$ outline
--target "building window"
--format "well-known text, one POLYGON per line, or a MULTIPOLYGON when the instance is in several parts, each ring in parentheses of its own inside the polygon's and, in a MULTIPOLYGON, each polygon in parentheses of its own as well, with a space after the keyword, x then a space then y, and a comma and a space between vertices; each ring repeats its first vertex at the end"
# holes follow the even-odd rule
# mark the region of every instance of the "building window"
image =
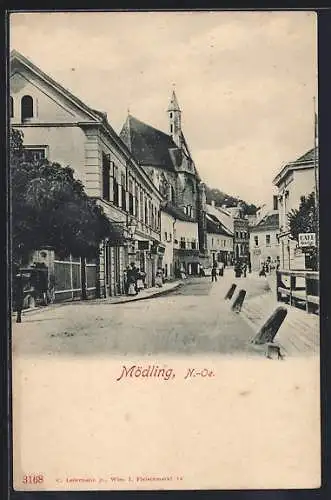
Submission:
POLYGON ((237 231, 234 233, 236 234, 236 238, 239 238, 239 232, 237 231))
POLYGON ((145 200, 145 224, 148 225, 148 209, 147 200, 145 200))
POLYGON ((133 183, 131 178, 129 181, 129 192, 128 196, 129 200, 129 211, 130 215, 134 215, 134 204, 133 187, 133 183))
POLYGON ((14 106, 13 97, 10 97, 10 118, 13 118, 14 116, 14 106))
POLYGON ((121 207, 125 212, 126 210, 126 179, 124 174, 122 174, 121 177, 121 207))
POLYGON ((27 95, 22 97, 21 104, 21 117, 22 121, 33 117, 33 99, 31 96, 27 95))
POLYGON ((257 247, 259 243, 258 240, 258 236, 254 236, 255 247, 256 245, 257 247))
POLYGON ((270 235, 266 235, 266 245, 269 246, 270 246, 270 235))
POLYGON ((168 237, 168 233, 166 232, 164 233, 165 241, 167 241, 168 237))
POLYGON ((138 188, 136 185, 135 194, 135 216, 138 218, 140 218, 139 209, 139 195, 138 188))
POLYGON ((181 237, 180 243, 180 247, 181 249, 185 249, 186 247, 185 237, 181 237))
POLYGON ((196 241, 197 240, 193 239, 191 245, 191 246, 194 251, 197 247, 196 241))
POLYGON ((109 201, 110 199, 110 161, 106 154, 103 153, 102 158, 102 193, 103 199, 109 201))
POLYGON ((25 161, 34 162, 38 162, 44 160, 46 157, 46 149, 45 147, 41 148, 27 147, 25 145, 24 150, 24 157, 25 161))
POLYGON ((173 126, 171 123, 170 128, 170 132, 173 133, 173 126))
POLYGON ((172 242, 172 233, 169 233, 169 242, 172 242))
POLYGON ((170 113, 170 117, 172 120, 173 115, 171 111, 170 113))
POLYGON ((113 188, 113 201, 114 205, 119 206, 119 188, 118 179, 117 177, 118 173, 117 168, 114 168, 113 188))

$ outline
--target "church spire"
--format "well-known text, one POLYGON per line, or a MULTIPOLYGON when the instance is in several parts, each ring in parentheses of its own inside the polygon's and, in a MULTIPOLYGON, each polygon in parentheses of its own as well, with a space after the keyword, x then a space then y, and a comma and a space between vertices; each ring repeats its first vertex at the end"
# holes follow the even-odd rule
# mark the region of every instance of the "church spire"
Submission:
POLYGON ((181 140, 182 136, 181 127, 181 112, 176 95, 175 90, 173 88, 172 96, 167 110, 169 118, 169 122, 170 134, 178 147, 181 147, 181 140))
POLYGON ((176 111, 181 112, 177 99, 175 91, 175 89, 173 89, 172 95, 168 108, 167 112, 176 111))

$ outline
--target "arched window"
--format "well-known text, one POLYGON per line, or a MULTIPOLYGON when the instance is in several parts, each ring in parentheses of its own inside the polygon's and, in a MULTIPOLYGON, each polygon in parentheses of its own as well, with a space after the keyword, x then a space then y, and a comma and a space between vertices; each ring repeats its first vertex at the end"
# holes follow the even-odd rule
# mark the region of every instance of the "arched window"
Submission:
POLYGON ((21 105, 21 115, 22 121, 26 119, 34 117, 33 116, 33 99, 31 96, 27 95, 26 94, 23 98, 22 96, 21 105))
POLYGON ((9 102, 10 108, 10 118, 13 118, 14 116, 14 106, 13 97, 10 96, 10 104, 9 102))

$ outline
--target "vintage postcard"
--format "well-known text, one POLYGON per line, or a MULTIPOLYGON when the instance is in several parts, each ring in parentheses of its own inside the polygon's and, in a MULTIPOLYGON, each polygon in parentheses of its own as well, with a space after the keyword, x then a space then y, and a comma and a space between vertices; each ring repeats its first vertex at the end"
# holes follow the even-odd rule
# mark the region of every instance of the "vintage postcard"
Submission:
POLYGON ((319 307, 319 235, 317 49, 317 15, 313 12, 296 11, 232 12, 10 12, 10 33, 8 119, 11 210, 13 488, 17 491, 239 489, 290 489, 317 488, 321 486, 319 307))

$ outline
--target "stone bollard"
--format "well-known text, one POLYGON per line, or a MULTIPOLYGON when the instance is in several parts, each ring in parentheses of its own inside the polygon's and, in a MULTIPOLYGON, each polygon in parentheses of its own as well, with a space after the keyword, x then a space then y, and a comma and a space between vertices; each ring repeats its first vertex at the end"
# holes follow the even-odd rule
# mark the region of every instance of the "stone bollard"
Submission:
POLYGON ((225 297, 225 301, 227 299, 231 299, 233 295, 237 285, 236 284, 232 284, 225 297))
POLYGON ((277 308, 260 329, 259 331, 252 341, 252 343, 257 344, 262 344, 271 343, 275 337, 287 314, 287 309, 281 306, 277 308))
POLYGON ((244 301, 246 295, 246 291, 242 289, 242 290, 239 291, 238 295, 234 301, 234 302, 231 309, 235 312, 239 313, 241 311, 242 305, 244 301))

